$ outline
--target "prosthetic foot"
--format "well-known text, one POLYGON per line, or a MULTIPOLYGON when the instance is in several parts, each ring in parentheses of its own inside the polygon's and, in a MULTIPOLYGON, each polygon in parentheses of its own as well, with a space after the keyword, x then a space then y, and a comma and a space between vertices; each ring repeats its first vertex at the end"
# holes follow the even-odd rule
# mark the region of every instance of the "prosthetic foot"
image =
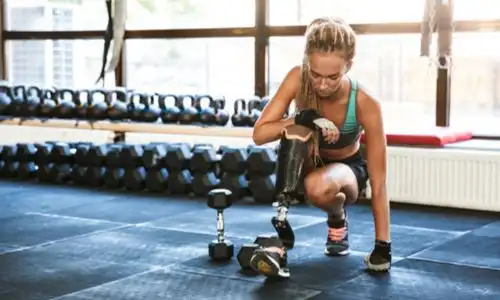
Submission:
POLYGON ((271 221, 286 249, 293 249, 295 237, 294 233, 287 219, 288 211, 290 204, 296 200, 302 197, 301 193, 305 174, 306 163, 309 158, 309 141, 313 134, 312 130, 300 125, 292 125, 285 128, 280 142, 276 183, 276 202, 272 204, 277 210, 277 216, 273 217, 271 221))

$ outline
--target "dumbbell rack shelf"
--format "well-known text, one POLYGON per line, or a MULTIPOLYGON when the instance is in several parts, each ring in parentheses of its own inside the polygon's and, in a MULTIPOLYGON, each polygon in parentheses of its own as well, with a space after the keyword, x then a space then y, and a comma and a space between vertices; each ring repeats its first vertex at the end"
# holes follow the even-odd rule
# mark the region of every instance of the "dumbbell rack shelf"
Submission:
POLYGON ((114 140, 116 141, 124 139, 126 133, 145 133, 168 134, 223 137, 248 138, 252 137, 252 128, 223 127, 211 126, 181 125, 175 125, 156 123, 124 122, 97 121, 92 122, 81 120, 42 119, 36 119, 10 118, 8 119, 0 119, 0 125, 27 126, 73 129, 97 130, 110 131, 114 132, 114 140))

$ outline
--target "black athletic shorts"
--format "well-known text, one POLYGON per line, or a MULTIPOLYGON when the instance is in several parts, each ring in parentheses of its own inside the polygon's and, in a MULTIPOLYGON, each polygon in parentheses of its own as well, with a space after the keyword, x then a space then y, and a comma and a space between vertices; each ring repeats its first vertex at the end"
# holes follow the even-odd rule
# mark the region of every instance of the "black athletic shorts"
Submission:
POLYGON ((322 158, 323 163, 326 165, 333 163, 341 163, 345 164, 350 167, 354 174, 357 180, 358 187, 358 191, 360 192, 366 189, 369 176, 366 161, 363 157, 359 149, 355 154, 347 158, 340 160, 334 160, 322 158))

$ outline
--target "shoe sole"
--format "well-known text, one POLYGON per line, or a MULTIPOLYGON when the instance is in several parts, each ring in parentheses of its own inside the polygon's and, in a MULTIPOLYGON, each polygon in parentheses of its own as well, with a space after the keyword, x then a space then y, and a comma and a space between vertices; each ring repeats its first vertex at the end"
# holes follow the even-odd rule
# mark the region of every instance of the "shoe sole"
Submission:
POLYGON ((345 256, 349 254, 350 254, 350 249, 342 250, 344 251, 335 252, 329 251, 328 248, 325 247, 324 252, 325 255, 330 256, 345 256))
POLYGON ((282 269, 279 263, 274 259, 268 256, 263 253, 255 253, 250 261, 250 265, 254 271, 269 277, 279 277, 286 278, 290 277, 290 274, 282 269))
POLYGON ((387 272, 391 267, 391 263, 389 262, 381 264, 376 264, 378 265, 373 264, 369 261, 370 257, 369 255, 364 258, 364 262, 367 266, 369 270, 379 272, 387 272))

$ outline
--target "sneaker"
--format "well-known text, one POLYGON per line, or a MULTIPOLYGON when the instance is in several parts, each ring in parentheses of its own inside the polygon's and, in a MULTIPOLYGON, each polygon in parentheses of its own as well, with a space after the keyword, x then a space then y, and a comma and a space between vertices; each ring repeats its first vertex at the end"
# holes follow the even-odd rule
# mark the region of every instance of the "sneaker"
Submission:
POLYGON ((290 278, 290 273, 286 266, 286 254, 282 248, 276 247, 269 247, 265 248, 256 249, 250 261, 251 267, 257 272, 266 276, 271 277, 275 277, 290 278))
POLYGON ((375 271, 382 272, 388 271, 391 267, 391 262, 390 260, 386 258, 376 254, 371 254, 373 255, 368 255, 364 257, 364 262, 367 266, 369 270, 375 271))
POLYGON ((328 234, 327 241, 325 247, 325 254, 331 256, 343 256, 349 254, 350 250, 349 251, 348 232, 348 226, 347 217, 345 214, 345 217, 341 219, 335 219, 329 216, 328 223, 328 234))
POLYGON ((371 254, 366 256, 364 259, 365 264, 367 265, 369 270, 376 271, 388 271, 391 267, 392 258, 391 245, 390 243, 376 241, 374 249, 371 254))

